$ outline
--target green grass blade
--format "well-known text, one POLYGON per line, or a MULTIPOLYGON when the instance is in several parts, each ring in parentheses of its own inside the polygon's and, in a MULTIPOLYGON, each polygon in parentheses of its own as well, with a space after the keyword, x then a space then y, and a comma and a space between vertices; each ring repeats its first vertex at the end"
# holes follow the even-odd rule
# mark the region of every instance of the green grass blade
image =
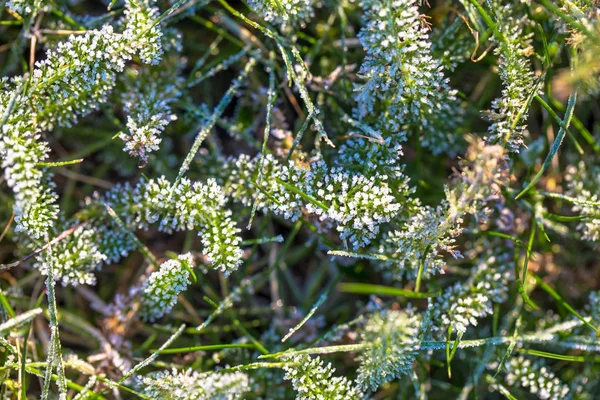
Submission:
POLYGON ((418 292, 386 286, 372 284, 343 282, 337 285, 337 290, 340 292, 371 295, 392 296, 398 296, 410 298, 432 298, 441 295, 441 291, 431 292, 418 292))
POLYGON ((600 332, 598 328, 594 326, 590 323, 569 304, 551 287, 546 283, 538 276, 532 273, 532 275, 541 288, 553 297, 556 301, 587 326, 593 330, 597 333, 600 332))
POLYGON ((575 89, 569 97, 567 108, 558 133, 550 150, 541 168, 538 172, 525 188, 514 198, 519 199, 533 187, 541 177, 548 167, 562 144, 563 140, 572 118, 577 98, 577 92, 575 89))

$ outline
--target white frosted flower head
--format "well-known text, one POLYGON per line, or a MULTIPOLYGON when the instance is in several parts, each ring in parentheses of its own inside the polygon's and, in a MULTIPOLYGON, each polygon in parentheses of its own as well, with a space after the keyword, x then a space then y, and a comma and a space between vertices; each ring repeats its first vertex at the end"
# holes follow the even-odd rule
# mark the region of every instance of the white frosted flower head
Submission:
POLYGON ((161 141, 160 135, 169 121, 165 119, 161 119, 161 115, 152 115, 144 121, 144 125, 138 125, 139 121, 137 121, 130 116, 128 116, 126 125, 128 129, 128 133, 120 133, 119 138, 125 142, 124 150, 134 157, 138 157, 143 162, 147 162, 147 154, 159 149, 159 145, 161 141))
MULTIPOLYGON (((169 233, 184 230, 196 230, 201 237, 205 252, 214 267, 228 274, 236 270, 242 262, 241 238, 239 236, 239 229, 231 218, 231 212, 225 208, 225 195, 221 186, 212 178, 205 183, 193 182, 184 177, 175 187, 169 181, 162 177, 158 179, 141 180, 134 186, 127 184, 116 186, 105 195, 103 201, 119 212, 126 226, 135 229, 146 229, 157 222, 159 230, 169 233)), ((111 242, 116 244, 125 254, 129 249, 129 242, 115 240, 111 242)), ((118 257, 119 250, 110 252, 114 257, 118 257)))
POLYGON ((443 272, 444 261, 443 255, 448 254, 455 258, 463 258, 456 246, 456 239, 464 230, 465 219, 470 216, 484 221, 490 212, 488 205, 503 200, 499 190, 509 181, 507 161, 503 147, 498 145, 490 146, 477 139, 466 137, 470 144, 464 159, 462 160, 450 186, 445 189, 446 196, 437 207, 425 206, 418 206, 414 213, 401 228, 387 233, 377 251, 388 256, 388 260, 378 265, 383 271, 395 278, 406 276, 410 278, 415 277, 420 264, 424 263, 423 276, 427 277, 443 272))
POLYGON ((123 86, 128 88, 121 96, 124 111, 127 115, 127 130, 118 136, 125 143, 124 150, 132 156, 140 160, 141 165, 145 164, 150 153, 158 150, 162 140, 161 136, 168 124, 176 118, 171 109, 171 103, 177 100, 181 95, 182 79, 176 78, 182 63, 168 59, 157 66, 144 66, 139 69, 127 71, 121 79, 123 86))
MULTIPOLYGON (((298 219, 303 212, 316 217, 320 229, 337 231, 344 244, 356 250, 369 244, 379 233, 381 225, 388 222, 398 213, 402 206, 397 201, 387 176, 378 174, 370 175, 346 172, 343 167, 329 167, 321 160, 308 165, 291 162, 286 165, 281 164, 273 157, 267 154, 263 161, 262 175, 259 180, 260 156, 253 160, 246 156, 230 160, 225 168, 229 173, 227 184, 230 196, 248 206, 255 204, 260 210, 273 212, 292 220, 298 219), (294 186, 297 190, 293 190, 288 187, 294 186), (260 184, 260 190, 255 185, 260 184)), ((397 191, 408 191, 407 180, 397 173, 395 182, 402 182, 397 191)))
POLYGON ((533 52, 529 42, 529 36, 524 34, 524 29, 529 22, 526 17, 515 18, 511 14, 510 5, 506 5, 496 14, 501 16, 498 25, 504 38, 493 52, 498 56, 498 71, 503 87, 501 96, 493 100, 491 110, 486 114, 491 123, 488 129, 489 135, 486 139, 488 143, 497 143, 508 148, 511 152, 518 152, 524 146, 524 140, 529 134, 527 127, 529 108, 527 102, 535 87, 535 76, 530 62, 528 58, 533 52))
POLYGON ((125 13, 124 20, 126 29, 123 34, 125 38, 132 43, 139 52, 140 59, 145 63, 150 64, 156 64, 160 61, 163 51, 161 40, 162 32, 155 23, 160 14, 155 0, 125 0, 125 13))
POLYGON ((59 42, 56 48, 47 50, 45 58, 36 62, 35 67, 27 79, 26 90, 22 90, 25 77, 16 77, 9 82, 4 78, 0 106, 2 115, 8 107, 14 105, 0 131, 0 156, 8 184, 15 194, 15 212, 18 230, 39 238, 45 235, 55 219, 57 210, 53 203, 55 196, 49 191, 51 187, 41 180, 43 175, 38 163, 46 158, 48 153, 47 145, 42 141, 39 132, 53 129, 57 126, 70 126, 80 117, 95 109, 106 100, 116 81, 116 74, 122 71, 126 61, 130 60, 135 50, 123 35, 114 32, 113 27, 107 24, 100 29, 87 31, 82 35, 71 35, 65 42, 59 42), (39 216, 39 223, 30 218, 39 216))
POLYGON ((266 154, 261 162, 260 157, 252 158, 246 155, 230 159, 226 163, 225 168, 228 172, 228 195, 236 199, 246 206, 256 204, 257 210, 270 211, 293 221, 297 220, 301 214, 302 197, 285 189, 277 180, 288 176, 288 169, 270 154, 266 154), (262 162, 261 180, 258 182, 263 190, 258 190, 250 183, 258 179, 259 167, 262 162))

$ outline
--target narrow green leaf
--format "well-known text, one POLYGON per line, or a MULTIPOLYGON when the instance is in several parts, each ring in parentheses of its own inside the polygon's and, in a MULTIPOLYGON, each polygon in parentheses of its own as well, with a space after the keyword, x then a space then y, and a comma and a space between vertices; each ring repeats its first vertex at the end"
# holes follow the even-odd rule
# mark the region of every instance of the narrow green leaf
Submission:
POLYGON ((520 353, 532 355, 541 357, 546 358, 559 360, 563 361, 578 362, 600 362, 600 356, 587 356, 583 355, 575 356, 565 355, 553 353, 531 349, 518 349, 517 351, 520 353))
POLYGON ((417 292, 386 286, 361 283, 351 283, 345 282, 337 285, 337 290, 341 292, 361 294, 369 294, 388 296, 400 296, 410 298, 432 298, 440 295, 442 291, 430 292, 417 292))
POLYGON ((257 347, 253 344, 246 344, 240 343, 238 344, 226 344, 206 345, 194 346, 190 347, 174 348, 160 350, 156 349, 151 350, 151 352, 156 352, 159 354, 171 354, 186 353, 200 351, 206 351, 227 349, 236 348, 242 348, 253 349, 257 347))
POLYGON ((568 103, 564 118, 558 133, 550 150, 542 166, 542 167, 530 182, 514 199, 519 199, 533 187, 541 177, 550 164, 552 160, 558 151, 561 145, 572 118, 577 98, 577 92, 575 89, 569 97, 568 103))
POLYGON ((600 332, 598 328, 594 326, 590 323, 569 304, 551 287, 538 276, 532 273, 531 276, 533 276, 540 287, 553 297, 558 303, 567 309, 567 310, 581 321, 587 326, 595 331, 596 333, 600 332))

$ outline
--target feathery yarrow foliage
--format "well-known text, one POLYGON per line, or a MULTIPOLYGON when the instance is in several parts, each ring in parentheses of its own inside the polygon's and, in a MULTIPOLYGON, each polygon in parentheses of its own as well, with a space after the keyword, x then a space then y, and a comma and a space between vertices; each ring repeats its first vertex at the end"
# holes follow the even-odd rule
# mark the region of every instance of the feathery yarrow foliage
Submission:
POLYGON ((140 313, 143 319, 154 321, 160 318, 169 312, 177 302, 177 296, 189 286, 190 282, 190 272, 194 265, 191 254, 187 253, 188 254, 180 255, 175 259, 169 260, 161 264, 159 270, 151 274, 143 286, 142 303, 140 313))
POLYGON ((88 227, 80 225, 75 227, 74 231, 64 239, 52 246, 52 251, 42 253, 36 258, 36 262, 33 267, 37 269, 44 275, 48 275, 48 269, 53 268, 54 279, 61 282, 62 286, 86 284, 91 285, 96 283, 96 278, 94 274, 95 270, 100 269, 107 257, 101 251, 97 243, 97 239, 96 232, 88 227))
POLYGON ((137 385, 143 388, 143 394, 154 400, 231 400, 243 398, 244 394, 251 390, 249 377, 245 374, 240 372, 226 373, 221 373, 217 372, 208 374, 201 374, 190 369, 183 371, 178 371, 174 369, 171 371, 163 371, 140 377, 137 385))
POLYGON ((285 372, 284 379, 290 381, 294 389, 297 393, 296 400, 309 400, 328 399, 332 400, 351 399, 360 399, 364 396, 359 388, 350 380, 344 377, 334 376, 335 368, 330 364, 325 362, 318 357, 312 357, 304 355, 295 355, 287 358, 289 364, 283 367, 285 372))
POLYGON ((506 144, 510 151, 519 152, 525 143, 523 139, 530 135, 527 130, 528 104, 538 89, 536 85, 535 78, 529 59, 533 51, 529 42, 529 36, 524 33, 524 28, 529 22, 525 16, 516 17, 516 12, 508 9, 513 7, 508 5, 502 8, 501 13, 502 17, 498 22, 498 29, 501 37, 495 52, 498 56, 498 63, 499 75, 503 84, 502 96, 495 99, 492 103, 492 107, 488 115, 491 124, 488 129, 488 142, 506 144))
POLYGON ((481 258, 478 265, 471 270, 470 277, 463 283, 457 283, 446 289, 441 297, 436 298, 433 308, 432 320, 439 321, 435 326, 445 334, 449 331, 456 331, 459 335, 463 335, 469 326, 478 326, 478 320, 493 313, 493 303, 503 303, 507 296, 507 288, 513 261, 510 253, 496 255, 492 254, 481 258))
POLYGON ((162 140, 161 136, 167 125, 175 118, 172 113, 171 104, 178 99, 181 93, 178 87, 182 82, 173 79, 172 74, 179 72, 165 65, 164 69, 146 68, 131 72, 122 82, 129 90, 122 95, 123 108, 127 114, 126 131, 118 136, 125 144, 124 150, 132 156, 139 158, 140 162, 144 164, 148 161, 148 154, 157 151, 162 140))
POLYGON ((568 184, 566 194, 571 197, 571 210, 584 218, 577 224, 577 228, 582 234, 584 239, 597 243, 600 239, 600 199, 599 194, 600 174, 600 170, 599 166, 586 164, 583 160, 576 165, 572 165, 568 167, 565 177, 568 184))
POLYGON ((338 232, 341 239, 353 249, 358 249, 367 245, 378 234, 380 225, 389 221, 402 206, 396 202, 386 175, 377 175, 369 177, 356 173, 349 173, 338 167, 328 167, 321 159, 309 165, 291 162, 282 166, 273 156, 267 155, 262 159, 243 156, 238 159, 229 160, 224 184, 233 198, 248 206, 254 204, 259 209, 276 213, 292 220, 296 220, 304 213, 317 217, 323 229, 331 229, 338 232), (266 185, 257 192, 253 181, 260 172, 263 179, 258 183, 266 185))
POLYGON ((249 0, 248 4, 258 15, 266 21, 272 24, 278 25, 282 30, 286 30, 296 26, 303 25, 311 19, 314 15, 314 11, 312 5, 312 0, 249 0))
POLYGON ((242 251, 240 247, 241 239, 238 235, 239 229, 231 218, 231 211, 225 209, 225 196, 222 189, 213 178, 204 183, 192 182, 186 178, 174 185, 163 177, 158 179, 141 180, 134 186, 127 184, 116 186, 102 197, 101 201, 108 204, 121 215, 126 225, 133 229, 147 229, 152 224, 158 223, 158 229, 167 233, 184 230, 197 230, 210 263, 227 274, 236 270, 241 263, 242 251))
POLYGON ((360 363, 357 381, 363 388, 375 392, 383 383, 392 381, 404 375, 411 373, 413 364, 417 356, 416 347, 418 342, 417 335, 419 331, 420 321, 419 316, 415 315, 410 311, 404 312, 393 310, 387 310, 379 312, 375 312, 366 320, 365 325, 360 334, 361 341, 370 347, 358 356, 360 363))
POLYGON ((448 80, 439 61, 432 57, 428 31, 429 26, 424 16, 419 13, 418 0, 387 1, 383 0, 364 0, 360 2, 363 11, 366 24, 359 34, 359 38, 366 53, 365 59, 359 72, 364 82, 355 88, 357 105, 355 113, 358 118, 374 126, 384 134, 397 136, 401 139, 405 138, 411 130, 421 134, 423 145, 430 147, 434 153, 454 151, 457 140, 456 131, 460 122, 461 107, 456 97, 456 91, 450 88, 448 80), (406 130, 407 124, 412 129, 406 130))
POLYGON ((445 263, 443 255, 448 254, 455 258, 462 258, 462 254, 456 248, 456 239, 464 230, 465 219, 470 216, 484 222, 491 210, 490 205, 500 199, 500 190, 508 180, 507 171, 508 167, 503 149, 500 145, 486 145, 480 140, 467 137, 471 142, 465 157, 460 164, 460 171, 456 173, 450 185, 445 188, 445 197, 437 207, 420 206, 401 229, 388 232, 383 243, 377 251, 388 256, 388 262, 380 266, 390 276, 399 277, 403 275, 415 276, 421 265, 425 275, 441 273, 445 263))
POLYGON ((542 361, 533 361, 522 356, 518 356, 511 359, 507 368, 506 382, 510 385, 517 385, 523 387, 538 398, 543 400, 552 399, 561 399, 569 396, 569 387, 564 384, 557 378, 553 372, 546 367, 542 361))

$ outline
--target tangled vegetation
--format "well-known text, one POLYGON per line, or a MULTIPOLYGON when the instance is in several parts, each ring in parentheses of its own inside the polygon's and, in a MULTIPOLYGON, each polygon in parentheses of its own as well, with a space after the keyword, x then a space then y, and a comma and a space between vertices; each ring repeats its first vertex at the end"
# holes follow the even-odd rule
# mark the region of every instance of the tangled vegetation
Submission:
POLYGON ((0 16, 0 386, 1 399, 371 399, 600 399, 600 78, 600 9, 596 0, 102 0, 2 0, 0 16))

